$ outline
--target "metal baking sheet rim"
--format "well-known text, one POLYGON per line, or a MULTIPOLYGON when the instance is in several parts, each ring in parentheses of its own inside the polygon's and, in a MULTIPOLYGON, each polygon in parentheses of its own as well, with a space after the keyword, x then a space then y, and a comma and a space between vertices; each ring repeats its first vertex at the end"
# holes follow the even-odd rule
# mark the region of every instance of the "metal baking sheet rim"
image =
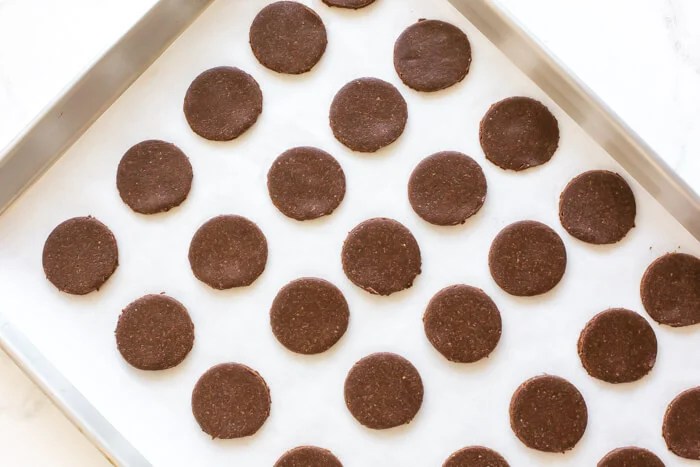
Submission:
MULTIPOLYGON (((159 0, 126 34, 56 99, 0 156, 0 214, 56 161, 87 129, 160 55, 206 8, 213 0, 159 0)), ((449 0, 454 6, 522 71, 545 92, 654 197, 674 217, 696 238, 700 240, 700 197, 660 159, 658 155, 595 95, 560 63, 501 7, 492 0, 449 0)), ((146 466, 150 464, 39 352, 30 341, 14 328, 0 313, 0 345, 29 377, 41 388, 91 442, 115 465, 146 466)))

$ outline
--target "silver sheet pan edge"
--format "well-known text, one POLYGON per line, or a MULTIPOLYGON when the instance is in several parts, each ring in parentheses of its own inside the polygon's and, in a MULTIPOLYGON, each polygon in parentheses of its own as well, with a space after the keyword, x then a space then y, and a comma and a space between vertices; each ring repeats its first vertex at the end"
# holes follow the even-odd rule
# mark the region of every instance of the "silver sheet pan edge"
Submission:
MULTIPOLYGON (((87 129, 151 64, 209 4, 212 0, 159 0, 152 9, 30 125, 0 156, 0 214, 56 161, 87 129)), ((695 237, 700 239, 700 197, 660 159, 658 155, 595 95, 514 20, 502 7, 490 0, 449 0, 452 4, 514 63, 541 88, 620 164, 695 237)), ((39 351, 0 314, 0 345, 90 440, 116 465, 149 465, 148 461, 100 415, 98 411, 41 355, 39 351)))

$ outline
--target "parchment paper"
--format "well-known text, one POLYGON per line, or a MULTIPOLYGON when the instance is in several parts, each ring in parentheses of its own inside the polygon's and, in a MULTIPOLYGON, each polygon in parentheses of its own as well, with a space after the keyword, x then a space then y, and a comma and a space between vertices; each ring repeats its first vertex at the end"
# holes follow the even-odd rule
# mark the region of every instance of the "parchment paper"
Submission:
POLYGON ((270 466, 286 450, 305 443, 329 448, 348 466, 439 466, 454 449, 480 443, 501 452, 513 466, 544 465, 591 466, 615 446, 638 445, 653 450, 669 465, 692 465, 668 452, 661 436, 662 415, 669 401, 682 390, 700 383, 699 328, 673 329, 652 323, 659 343, 658 361, 651 374, 634 384, 612 385, 588 377, 577 356, 576 340, 587 319, 609 307, 628 307, 651 321, 639 302, 639 281, 648 263, 666 252, 679 250, 700 256, 700 245, 536 87, 445 0, 381 0, 359 12, 328 8, 319 0, 303 1, 319 13, 328 29, 328 49, 319 64, 308 74, 284 77, 257 63, 248 45, 248 27, 266 0, 217 0, 30 190, 0 218, 0 303, 2 310, 74 384, 154 465, 270 466), (343 379, 355 360, 375 351, 394 351, 410 359, 422 375, 426 393, 422 408, 410 426, 384 431, 367 430, 352 418, 343 401, 343 379), (374 297, 351 284, 341 270, 340 253, 345 234, 361 221, 376 216, 394 217, 412 230, 423 253, 423 271, 411 289, 388 297, 374 297), (509 427, 508 406, 513 391, 525 379, 543 373, 557 374, 572 381, 585 396, 589 412, 588 430, 575 449, 564 455, 539 453, 520 444, 509 427), (348 332, 331 351, 312 357, 291 354, 276 341, 269 328, 268 309, 278 289, 301 275, 328 278, 344 292, 352 311, 348 332), (256 435, 242 440, 214 441, 201 432, 190 411, 191 390, 198 377, 213 364, 234 361, 256 368, 271 387, 272 415, 256 435), (113 331, 122 308, 143 294, 166 292, 189 307, 197 337, 193 351, 177 369, 154 373, 137 371, 124 362, 116 349, 113 331), (459 282, 483 288, 502 310, 503 336, 492 356, 476 364, 450 364, 432 347, 424 336, 421 317, 427 302, 437 290, 459 282), (540 220, 558 231, 566 244, 569 261, 564 279, 551 293, 532 299, 513 298, 500 290, 490 278, 487 265, 488 246, 501 227, 522 219, 540 220), (546 103, 559 121, 560 147, 549 164, 520 173, 505 172, 486 161, 478 142, 478 122, 491 104, 510 95, 532 96, 546 103), (202 222, 223 212, 245 215, 260 226, 269 241, 269 260, 264 274, 249 288, 214 291, 193 276, 186 258, 190 239, 202 222), (60 293, 44 278, 41 262, 42 246, 51 229, 68 217, 94 215, 113 230, 119 245, 120 267, 100 291, 80 298, 60 293), (255 126, 238 140, 225 143, 208 142, 191 132, 182 113, 182 99, 191 80, 203 70, 217 65, 236 65, 256 77, 264 93, 264 112, 255 126), (620 172, 630 183, 637 199, 637 225, 620 244, 604 247, 587 245, 566 234, 558 220, 558 196, 569 179, 583 171, 596 168, 620 172), (411 209, 405 192, 409 174, 421 159, 440 150, 461 150, 483 165, 489 192, 483 209, 463 226, 438 228, 421 220, 411 209), (298 145, 316 145, 337 157, 347 176, 347 196, 338 210, 326 219, 302 223, 286 218, 273 207, 266 190, 266 171, 280 152, 298 145), (409 104, 409 122, 399 141, 373 155, 354 154, 334 139, 327 122, 329 106, 336 91, 352 78, 374 76, 395 83, 409 104), (474 51, 471 72, 461 84, 434 94, 416 93, 402 84, 392 66, 393 43, 402 30, 422 17, 452 21, 468 34, 474 51), (122 204, 115 186, 116 167, 123 153, 136 142, 153 138, 175 142, 190 158, 194 171, 194 185, 186 203, 166 214, 143 217, 122 204))

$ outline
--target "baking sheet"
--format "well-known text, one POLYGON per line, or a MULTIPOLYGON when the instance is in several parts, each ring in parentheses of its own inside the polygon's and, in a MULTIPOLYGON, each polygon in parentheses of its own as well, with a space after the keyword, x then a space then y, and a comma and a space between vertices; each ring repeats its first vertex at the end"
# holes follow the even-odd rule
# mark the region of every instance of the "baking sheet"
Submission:
POLYGON ((267 1, 217 0, 31 189, 0 218, 1 309, 122 434, 155 465, 272 465, 283 451, 304 443, 330 448, 347 466, 439 465, 451 452, 466 445, 482 444, 500 451, 512 465, 593 465, 612 448, 633 444, 651 449, 670 465, 691 465, 667 452, 660 434, 663 413, 668 402, 681 390, 698 384, 699 355, 694 346, 699 326, 677 330, 653 324, 660 345, 657 363, 650 375, 636 383, 614 386, 587 377, 576 355, 577 335, 590 317, 608 307, 623 306, 644 313, 637 289, 645 267, 664 252, 680 250, 700 256, 700 245, 644 191, 628 177, 638 203, 637 227, 618 245, 599 247, 584 244, 567 235, 557 220, 558 193, 573 176, 592 167, 625 172, 445 1, 384 0, 358 12, 330 9, 317 0, 303 1, 321 15, 328 29, 329 49, 312 72, 299 76, 281 76, 258 65, 246 41, 251 20, 267 1), (375 351, 394 351, 410 359, 422 375, 426 391, 423 407, 410 426, 379 432, 363 428, 346 410, 343 399, 343 377, 356 360, 375 351), (566 455, 540 453, 522 446, 509 429, 508 404, 513 391, 524 379, 546 372, 566 377, 582 391, 589 408, 589 426, 581 442, 566 455), (112 334, 121 308, 145 293, 167 292, 189 307, 197 336, 193 351, 179 367, 154 374, 134 370, 119 357, 112 334), (375 216, 394 217, 412 230, 423 252, 423 271, 411 289, 388 297, 371 296, 350 283, 341 271, 340 252, 346 233, 360 221, 375 216), (268 309, 279 287, 300 276, 319 276, 334 282, 344 293, 352 310, 348 332, 330 352, 314 357, 293 355, 276 342, 269 328, 268 309), (210 440, 198 427, 190 412, 190 394, 195 381, 209 366, 226 361, 242 362, 258 370, 270 385, 273 413, 256 436, 240 440, 210 440), (503 337, 490 358, 472 365, 451 364, 432 348, 423 334, 421 315, 432 294, 454 282, 482 287, 501 308, 503 337), (545 101, 560 122, 561 146, 549 164, 519 174, 504 172, 486 161, 478 143, 478 122, 491 103, 512 95, 527 95, 545 101), (539 219, 561 233, 570 260, 563 281, 551 293, 535 298, 515 298, 500 291, 488 275, 487 254, 491 240, 502 227, 518 219, 539 219), (224 213, 241 214, 256 222, 266 234, 270 248, 266 272, 249 288, 217 292, 196 280, 189 269, 187 251, 192 234, 207 218, 224 213), (120 268, 100 291, 81 298, 59 293, 42 275, 41 250, 47 234, 65 218, 91 214, 113 229, 120 248, 120 268), (236 141, 216 144, 199 138, 188 128, 180 106, 189 83, 201 70, 220 65, 236 65, 256 77, 264 93, 264 111, 256 126, 236 141), (425 223, 412 212, 405 192, 409 174, 421 158, 439 150, 460 150, 481 163, 490 188, 483 209, 463 226, 440 228, 425 223), (409 123, 399 141, 373 155, 354 154, 334 139, 327 123, 328 108, 334 94, 347 80, 370 75, 395 83, 409 104, 409 123), (347 197, 331 217, 301 224, 281 215, 270 202, 265 185, 266 171, 280 152, 297 145, 314 145, 334 154, 346 171, 347 197), (436 94, 421 94, 404 87, 392 68, 393 41, 405 27, 424 17, 450 21, 467 31, 474 51, 471 71, 463 83, 436 94), (116 167, 123 153, 135 142, 154 137, 174 142, 191 158, 195 178, 188 201, 168 214, 138 216, 122 203, 115 187, 116 167))

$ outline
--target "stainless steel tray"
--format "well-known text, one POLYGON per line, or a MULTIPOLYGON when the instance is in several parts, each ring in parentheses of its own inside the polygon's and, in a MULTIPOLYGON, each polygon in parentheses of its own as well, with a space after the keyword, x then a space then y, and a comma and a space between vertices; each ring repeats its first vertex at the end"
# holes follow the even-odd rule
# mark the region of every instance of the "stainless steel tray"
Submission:
MULTIPOLYGON (((66 151, 87 129, 150 65, 209 4, 212 0, 160 0, 147 14, 48 108, 0 156, 0 214, 66 151)), ((696 238, 700 240, 700 198, 632 131, 604 104, 540 45, 498 5, 488 0, 450 0, 454 6, 518 67, 544 91, 658 201, 696 238)), ((17 363, 113 463, 120 465, 149 465, 146 461, 74 387, 0 314, 0 344, 17 363)))

